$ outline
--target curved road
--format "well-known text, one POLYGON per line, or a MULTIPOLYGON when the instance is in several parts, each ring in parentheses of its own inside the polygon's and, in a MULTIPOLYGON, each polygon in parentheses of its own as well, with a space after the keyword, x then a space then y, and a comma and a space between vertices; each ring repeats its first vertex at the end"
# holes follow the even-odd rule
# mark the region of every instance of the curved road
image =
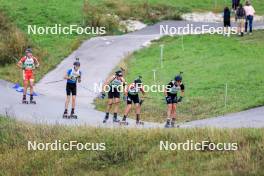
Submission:
MULTIPOLYGON (((105 114, 94 109, 93 101, 99 93, 94 91, 94 84, 100 84, 111 72, 122 59, 126 55, 135 51, 143 47, 151 41, 163 37, 160 33, 160 25, 167 25, 170 27, 184 27, 189 24, 196 26, 208 25, 212 27, 219 27, 223 25, 219 23, 205 23, 197 22, 175 21, 164 21, 129 34, 117 36, 96 37, 86 41, 75 51, 61 62, 56 68, 43 77, 41 81, 36 84, 36 92, 40 94, 36 99, 38 105, 27 105, 21 104, 21 94, 12 89, 13 84, 4 81, 0 81, 0 88, 1 92, 6 92, 0 94, 0 114, 7 115, 16 119, 26 121, 33 123, 61 124, 70 125, 89 125, 99 127, 115 127, 119 126, 110 122, 106 124, 101 124, 105 114), (81 62, 81 69, 83 73, 82 83, 78 85, 77 109, 78 119, 62 119, 62 114, 64 110, 65 88, 65 81, 46 84, 50 82, 62 79, 67 69, 71 68, 75 57, 79 57, 81 62)), ((257 108, 252 110, 229 115, 223 117, 219 117, 190 122, 180 125, 183 127, 202 127, 206 126, 221 127, 264 127, 264 119, 263 121, 264 108, 257 108)), ((162 127, 164 124, 146 122, 144 128, 162 127)), ((255 23, 257 29, 264 28, 264 23, 255 23)), ((135 121, 131 119, 127 119, 130 123, 129 127, 135 127, 135 121)))

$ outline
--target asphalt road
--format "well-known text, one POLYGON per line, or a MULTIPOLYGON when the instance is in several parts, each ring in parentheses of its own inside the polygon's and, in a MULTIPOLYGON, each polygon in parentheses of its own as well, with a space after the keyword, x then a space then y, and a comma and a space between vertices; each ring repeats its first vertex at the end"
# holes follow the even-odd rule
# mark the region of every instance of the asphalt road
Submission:
MULTIPOLYGON (((11 88, 13 84, 4 81, 0 81, 0 88, 1 92, 0 97, 0 114, 7 115, 14 117, 19 120, 35 123, 74 125, 86 125, 100 127, 119 127, 119 125, 110 122, 106 124, 101 124, 105 114, 94 109, 93 100, 98 96, 98 91, 94 91, 94 85, 102 83, 121 60, 125 56, 143 47, 151 41, 159 38, 163 36, 160 32, 160 25, 172 27, 184 27, 189 24, 196 26, 208 25, 211 27, 219 27, 223 25, 219 23, 207 23, 179 21, 164 21, 129 34, 118 36, 113 36, 95 37, 84 42, 79 48, 66 58, 53 70, 46 75, 36 85, 36 92, 40 94, 36 99, 37 105, 26 105, 21 103, 22 94, 17 92, 11 88), (62 119, 62 115, 64 110, 65 92, 65 81, 50 83, 62 79, 67 69, 71 68, 75 57, 79 57, 81 62, 81 69, 83 74, 82 79, 82 83, 78 85, 78 92, 76 113, 78 114, 78 119, 62 119)), ((183 127, 225 127, 229 128, 246 127, 264 127, 264 108, 258 108, 247 111, 228 115, 223 117, 219 117, 190 122, 180 125, 183 127)), ((151 128, 162 127, 163 124, 146 122, 141 128, 151 128)), ((135 127, 135 120, 129 119, 129 127, 135 127)), ((264 28, 264 23, 255 24, 257 28, 264 28)))

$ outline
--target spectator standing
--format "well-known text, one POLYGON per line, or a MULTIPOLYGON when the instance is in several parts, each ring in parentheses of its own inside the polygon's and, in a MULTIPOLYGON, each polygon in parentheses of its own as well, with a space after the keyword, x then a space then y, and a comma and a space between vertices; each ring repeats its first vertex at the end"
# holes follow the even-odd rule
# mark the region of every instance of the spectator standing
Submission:
POLYGON ((243 4, 239 4, 239 5, 236 12, 236 19, 238 30, 237 29, 238 35, 240 35, 242 38, 244 35, 245 23, 246 13, 242 5, 243 4))
POLYGON ((244 8, 246 15, 245 29, 245 33, 247 33, 248 31, 248 27, 249 25, 249 33, 251 36, 253 29, 253 21, 255 13, 255 9, 254 8, 251 4, 250 1, 246 1, 246 3, 244 7, 244 8))
POLYGON ((231 24, 230 22, 231 14, 230 10, 227 6, 226 8, 225 6, 223 15, 224 27, 224 37, 226 34, 229 38, 230 34, 230 30, 231 24))

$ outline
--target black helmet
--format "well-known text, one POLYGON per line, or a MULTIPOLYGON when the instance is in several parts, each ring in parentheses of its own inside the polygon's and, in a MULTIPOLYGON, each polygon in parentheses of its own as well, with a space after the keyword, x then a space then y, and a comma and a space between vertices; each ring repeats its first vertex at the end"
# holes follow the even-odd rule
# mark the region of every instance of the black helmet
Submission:
POLYGON ((134 80, 134 83, 137 84, 142 84, 142 83, 141 79, 138 78, 134 80))
POLYGON ((175 81, 182 81, 182 76, 181 75, 177 75, 175 78, 175 81))
POLYGON ((80 63, 79 58, 76 58, 74 63, 72 64, 75 66, 76 66, 80 67, 80 63))
POLYGON ((115 75, 121 77, 123 76, 123 74, 121 70, 119 70, 115 72, 115 75))
POLYGON ((80 68, 80 62, 79 61, 75 61, 73 65, 75 66, 79 66, 80 68))
POLYGON ((31 48, 27 48, 25 51, 25 53, 32 53, 32 49, 31 48))

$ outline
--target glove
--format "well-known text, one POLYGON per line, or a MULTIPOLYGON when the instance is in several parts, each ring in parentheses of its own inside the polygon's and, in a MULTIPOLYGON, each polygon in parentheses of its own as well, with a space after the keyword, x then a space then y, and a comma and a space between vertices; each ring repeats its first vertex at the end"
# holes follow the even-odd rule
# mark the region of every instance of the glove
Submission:
POLYGON ((181 95, 180 97, 177 101, 177 102, 181 102, 183 98, 181 95))
POLYGON ((105 97, 106 96, 104 92, 101 93, 101 98, 104 99, 105 97))
POLYGON ((167 102, 171 101, 171 97, 167 96, 165 97, 167 98, 165 98, 167 102))
POLYGON ((127 97, 124 93, 123 97, 123 101, 127 101, 127 97))
POLYGON ((141 99, 139 103, 140 106, 143 104, 144 100, 141 99))

